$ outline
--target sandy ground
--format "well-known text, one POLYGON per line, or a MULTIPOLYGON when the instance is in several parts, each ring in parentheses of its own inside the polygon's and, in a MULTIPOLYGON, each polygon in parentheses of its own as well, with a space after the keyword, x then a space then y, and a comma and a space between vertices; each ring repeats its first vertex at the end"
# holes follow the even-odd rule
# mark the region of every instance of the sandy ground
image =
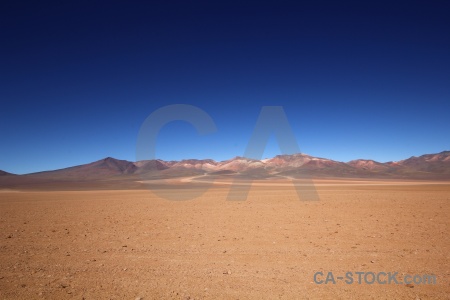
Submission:
MULTIPOLYGON (((344 184, 328 181, 317 187, 321 201, 313 202, 299 201, 291 184, 254 185, 245 202, 225 201, 229 186, 216 185, 199 198, 191 201, 171 201, 160 198, 148 190, 90 191, 3 191, 0 196, 0 299, 9 299, 276 299, 450 299, 450 239, 448 233, 450 221, 450 184, 407 184, 379 183, 344 184), (404 274, 435 274, 437 283, 433 285, 407 284, 357 284, 357 271, 368 272, 398 272, 400 280, 404 274), (314 273, 331 271, 337 277, 353 271, 355 282, 351 285, 337 279, 335 284, 315 284, 314 273)), ((187 193, 185 189, 175 189, 173 193, 187 193)))

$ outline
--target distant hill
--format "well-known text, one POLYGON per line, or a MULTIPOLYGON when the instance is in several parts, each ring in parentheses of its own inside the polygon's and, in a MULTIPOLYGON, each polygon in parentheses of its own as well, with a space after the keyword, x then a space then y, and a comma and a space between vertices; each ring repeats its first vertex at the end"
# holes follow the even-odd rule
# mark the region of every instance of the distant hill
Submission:
POLYGON ((11 175, 15 176, 15 174, 10 173, 0 170, 0 176, 7 176, 11 175))
POLYGON ((100 182, 107 188, 119 183, 128 182, 127 186, 134 186, 141 180, 147 180, 204 175, 217 176, 235 176, 239 178, 271 178, 276 177, 299 178, 306 175, 318 178, 322 177, 333 178, 365 178, 398 179, 450 180, 450 150, 434 154, 427 154, 395 162, 380 163, 369 159, 359 159, 346 162, 341 162, 312 156, 304 154, 280 155, 268 159, 260 160, 238 157, 218 162, 211 159, 189 159, 178 161, 150 160, 134 162, 116 159, 109 157, 87 164, 56 170, 20 175, 14 175, 0 170, 0 187, 32 186, 52 183, 62 185, 66 182, 83 182, 87 185, 93 182, 100 182))
POLYGON ((400 174, 407 177, 414 178, 431 177, 435 178, 440 177, 446 178, 450 178, 450 151, 445 151, 435 154, 427 154, 417 157, 414 156, 404 160, 394 163, 387 163, 395 169, 395 174, 400 174))
POLYGON ((35 173, 24 175, 29 176, 44 178, 61 179, 97 179, 106 178, 114 176, 132 174, 136 172, 138 168, 134 163, 124 160, 120 160, 109 157, 87 164, 56 170, 35 173))

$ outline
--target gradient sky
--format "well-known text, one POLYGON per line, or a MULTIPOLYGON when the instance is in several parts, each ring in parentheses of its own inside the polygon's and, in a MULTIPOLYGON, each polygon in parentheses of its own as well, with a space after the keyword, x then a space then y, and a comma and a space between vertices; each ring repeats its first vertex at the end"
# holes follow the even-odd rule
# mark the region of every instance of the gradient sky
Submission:
MULTIPOLYGON (((303 153, 343 161, 360 158, 369 158, 384 162, 450 149, 450 1, 432 1, 274 1, 270 2, 258 1, 145 1, 132 3, 115 1, 71 1, 47 2, 3 1, 0 5, 0 169, 19 174, 66 167, 91 162, 108 156, 134 161, 137 134, 142 123, 151 112, 165 105, 183 103, 197 106, 211 115, 219 129, 213 136, 198 136, 192 127, 182 122, 171 123, 162 131, 158 140, 157 157, 168 160, 187 158, 210 158, 222 160, 243 154, 261 108, 265 105, 283 105, 303 153)), ((266 148, 265 157, 281 154, 274 138, 266 148)))

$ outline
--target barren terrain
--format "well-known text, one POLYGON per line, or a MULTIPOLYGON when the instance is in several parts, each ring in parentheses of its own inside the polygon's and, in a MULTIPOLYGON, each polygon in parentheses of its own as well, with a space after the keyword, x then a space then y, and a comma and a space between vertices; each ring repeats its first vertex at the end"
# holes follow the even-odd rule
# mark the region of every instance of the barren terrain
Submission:
MULTIPOLYGON (((52 190, 48 187, 40 190, 0 190, 0 299, 275 299, 450 299, 450 239, 448 233, 450 222, 450 182, 343 181, 330 179, 315 182, 321 200, 314 202, 299 201, 292 185, 279 181, 254 183, 246 201, 225 201, 230 186, 225 182, 218 182, 201 197, 188 201, 171 201, 163 199, 146 189, 122 190, 52 190), (398 272, 400 278, 404 274, 435 274, 436 285, 404 284, 347 284, 341 281, 321 285, 314 283, 314 274, 320 271, 326 274, 330 271, 336 276, 345 276, 345 272, 398 272)), ((170 190, 174 193, 187 193, 196 185, 192 183, 170 190)), ((153 188, 164 189, 173 187, 161 185, 153 188)))

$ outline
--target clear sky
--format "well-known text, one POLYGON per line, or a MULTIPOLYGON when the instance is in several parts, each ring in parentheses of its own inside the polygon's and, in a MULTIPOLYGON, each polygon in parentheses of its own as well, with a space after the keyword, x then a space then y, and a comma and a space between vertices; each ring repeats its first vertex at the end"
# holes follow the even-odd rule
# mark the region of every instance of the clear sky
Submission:
MULTIPOLYGON (((182 122, 174 122, 163 129, 158 140, 157 157, 168 160, 187 158, 210 158, 222 160, 243 154, 261 107, 267 105, 283 105, 303 153, 343 161, 360 158, 369 158, 384 162, 450 149, 450 1, 431 1, 204 1, 142 1, 131 3, 124 1, 33 1, 3 1, 0 5, 0 169, 19 174, 65 167, 91 162, 108 156, 134 161, 137 134, 142 123, 151 112, 165 105, 181 103, 194 105, 210 113, 219 130, 211 136, 198 136, 193 128, 182 122)), ((281 153, 273 139, 265 152, 266 158, 281 153)))

